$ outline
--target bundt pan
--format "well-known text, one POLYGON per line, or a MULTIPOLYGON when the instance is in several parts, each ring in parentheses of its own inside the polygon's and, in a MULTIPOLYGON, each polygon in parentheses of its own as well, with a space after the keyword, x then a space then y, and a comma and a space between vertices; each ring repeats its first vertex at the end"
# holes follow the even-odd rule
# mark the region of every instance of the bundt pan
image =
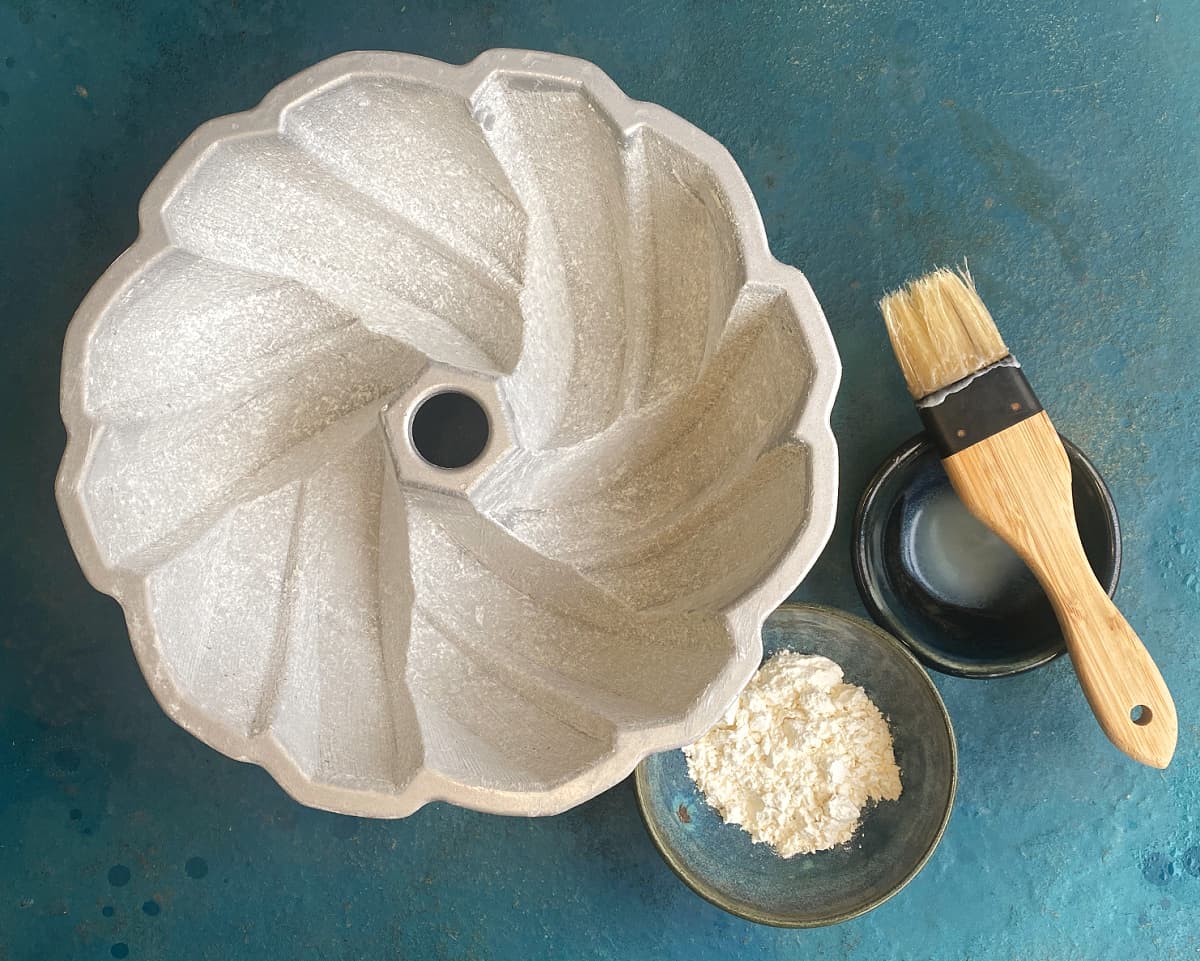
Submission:
POLYGON ((207 122, 186 141, 150 186, 140 206, 141 235, 86 296, 66 335, 61 401, 69 439, 57 486, 65 526, 89 580, 123 605, 135 652, 151 688, 169 716, 222 753, 263 765, 301 803, 356 815, 400 817, 435 799, 502 814, 554 814, 622 780, 645 754, 689 742, 713 724, 759 663, 761 622, 809 571, 833 526, 837 464, 828 418, 841 367, 825 319, 802 274, 771 259, 754 199, 731 158, 716 141, 664 109, 628 99, 591 63, 538 53, 495 50, 462 67, 394 53, 350 53, 322 63, 277 86, 255 110, 207 122))

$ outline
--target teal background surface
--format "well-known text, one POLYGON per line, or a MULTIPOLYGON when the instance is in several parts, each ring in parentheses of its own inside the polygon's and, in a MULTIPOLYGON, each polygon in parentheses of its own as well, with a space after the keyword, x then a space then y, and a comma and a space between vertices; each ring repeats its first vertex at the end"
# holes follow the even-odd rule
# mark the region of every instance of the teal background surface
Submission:
POLYGON ((20 959, 720 959, 1190 959, 1200 953, 1200 716, 1197 315, 1200 292, 1200 6, 1188 0, 953 2, 655 2, 321 3, 311 0, 0 0, 0 960, 20 959), (303 809, 259 770, 221 757, 175 727, 156 707, 134 663, 119 608, 85 584, 65 540, 51 491, 65 437, 57 413, 59 354, 66 323, 90 284, 135 236, 137 197, 180 141, 205 118, 251 106, 278 80, 348 48, 390 48, 462 63, 492 45, 540 48, 593 59, 632 96, 662 103, 725 142, 757 194, 775 255, 804 269, 827 313, 846 367, 834 420, 843 458, 842 501, 831 545, 796 596, 861 612, 849 569, 849 521, 858 495, 878 460, 918 427, 873 304, 883 290, 932 265, 968 257, 982 292, 1060 429, 1089 452, 1110 483, 1124 524, 1125 562, 1118 598, 1172 683, 1181 721, 1178 756, 1165 773, 1139 767, 1117 754, 1094 725, 1066 660, 1017 678, 986 683, 937 678, 961 740, 959 805, 933 862, 900 896, 866 917, 822 931, 778 931, 735 920, 692 895, 663 865, 643 832, 628 782, 568 814, 543 820, 501 819, 434 804, 404 822, 369 822, 303 809))

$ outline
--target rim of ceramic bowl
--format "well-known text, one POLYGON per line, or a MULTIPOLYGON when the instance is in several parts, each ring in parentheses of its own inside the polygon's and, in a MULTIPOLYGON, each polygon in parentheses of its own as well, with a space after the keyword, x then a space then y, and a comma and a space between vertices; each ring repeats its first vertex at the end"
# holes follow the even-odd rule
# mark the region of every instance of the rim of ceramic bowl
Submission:
POLYGON ((954 809, 958 782, 958 749, 953 724, 940 693, 924 666, 902 642, 883 628, 865 619, 833 607, 814 603, 786 602, 776 609, 811 612, 848 623, 881 639, 895 654, 915 667, 939 709, 950 744, 950 775, 944 812, 929 845, 912 867, 895 885, 881 895, 852 910, 813 920, 795 920, 783 918, 766 911, 747 910, 735 904, 682 864, 657 830, 650 816, 646 768, 650 757, 639 763, 634 773, 635 793, 639 815, 654 846, 672 872, 698 896, 730 914, 752 922, 780 928, 801 929, 827 927, 857 918, 879 907, 903 890, 924 868, 940 844, 954 809))
MULTIPOLYGON (((864 529, 867 515, 874 507, 886 482, 894 475, 905 469, 932 444, 925 432, 919 432, 903 442, 885 457, 864 488, 853 517, 851 539, 852 569, 857 590, 864 605, 877 626, 894 636, 925 667, 947 675, 974 680, 988 680, 1015 676, 1044 666, 1062 657, 1067 651, 1065 642, 1035 658, 1007 666, 984 664, 976 669, 965 669, 933 655, 915 640, 905 626, 878 597, 875 586, 878 579, 870 573, 864 529)), ((1102 583, 1111 599, 1117 589, 1122 567, 1122 548, 1119 515, 1107 483, 1083 450, 1063 435, 1058 434, 1074 466, 1078 466, 1084 473, 1091 488, 1095 490, 1108 522, 1106 550, 1112 558, 1113 568, 1110 583, 1102 583)))

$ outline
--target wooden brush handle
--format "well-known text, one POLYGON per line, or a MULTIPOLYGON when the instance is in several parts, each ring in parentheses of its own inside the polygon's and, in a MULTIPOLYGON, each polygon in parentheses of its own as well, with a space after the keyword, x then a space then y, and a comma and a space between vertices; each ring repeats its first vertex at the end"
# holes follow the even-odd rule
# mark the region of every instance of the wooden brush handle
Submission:
POLYGON ((1068 457, 1048 416, 1042 412, 946 458, 943 463, 956 491, 971 512, 1003 539, 1022 557, 1039 581, 1053 605, 1086 698, 1106 735, 1116 746, 1138 762, 1165 769, 1174 753, 1177 737, 1177 717, 1172 697, 1152 657, 1097 581, 1079 539, 1071 492, 1071 475, 1068 457))

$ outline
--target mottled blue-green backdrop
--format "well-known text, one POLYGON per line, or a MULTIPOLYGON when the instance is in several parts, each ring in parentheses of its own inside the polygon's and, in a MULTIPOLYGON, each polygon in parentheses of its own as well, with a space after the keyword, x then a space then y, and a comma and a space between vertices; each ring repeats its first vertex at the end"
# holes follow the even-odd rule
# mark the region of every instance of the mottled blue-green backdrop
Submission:
POLYGON ((1200 711, 1197 322, 1200 299, 1200 6, 1191 0, 691 3, 681 0, 452 3, 290 0, 0 0, 0 959, 352 959, 797 958, 1088 959, 1194 958, 1200 950, 1200 768, 1196 760, 1200 711), (60 342, 71 313, 93 280, 135 235, 137 197, 177 144, 206 117, 247 107, 291 72, 347 48, 393 48, 461 63, 494 45, 542 48, 595 60, 632 96, 663 103, 721 139, 741 164, 760 202, 776 256, 803 268, 825 307, 846 366, 835 422, 844 459, 843 500, 832 544, 798 596, 861 611, 848 566, 849 513, 875 462, 917 427, 872 302, 912 272, 967 255, 986 298, 1060 427, 1091 453, 1110 481, 1124 522, 1126 558, 1119 598, 1173 685, 1181 721, 1178 757, 1166 773, 1140 768, 1114 752, 1091 719, 1066 660, 1019 679, 984 682, 938 679, 961 738, 959 805, 935 859, 902 895, 867 917, 825 931, 785 932, 744 924, 691 895, 662 864, 643 832, 628 783, 566 815, 542 820, 500 819, 436 805, 401 823, 359 821, 299 808, 263 772, 219 756, 172 725, 157 708, 137 672, 117 605, 88 588, 69 553, 51 495, 64 435, 56 412, 60 342))

